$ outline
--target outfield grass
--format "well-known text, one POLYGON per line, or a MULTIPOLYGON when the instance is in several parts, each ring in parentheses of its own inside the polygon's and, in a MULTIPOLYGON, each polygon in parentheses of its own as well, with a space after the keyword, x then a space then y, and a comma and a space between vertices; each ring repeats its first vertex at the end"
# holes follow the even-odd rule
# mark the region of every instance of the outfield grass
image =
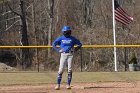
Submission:
MULTIPOLYGON (((13 73, 0 73, 0 85, 21 85, 19 84, 24 85, 22 84, 29 85, 27 84, 31 85, 48 84, 52 83, 56 83, 57 75, 57 73, 55 72, 40 72, 42 73, 34 72, 15 72, 13 73)), ((120 81, 118 82, 129 81, 140 81, 140 72, 74 72, 73 74, 73 78, 72 82, 75 83, 93 82, 116 82, 120 81)), ((67 80, 67 75, 66 71, 63 75, 62 83, 65 83, 67 80)))

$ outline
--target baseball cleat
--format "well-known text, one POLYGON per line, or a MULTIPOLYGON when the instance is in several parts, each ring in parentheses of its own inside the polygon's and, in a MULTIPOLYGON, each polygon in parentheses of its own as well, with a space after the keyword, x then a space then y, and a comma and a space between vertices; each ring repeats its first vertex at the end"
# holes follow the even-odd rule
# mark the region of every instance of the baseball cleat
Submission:
POLYGON ((71 89, 71 86, 69 85, 66 86, 67 89, 71 89))
POLYGON ((58 84, 55 88, 55 90, 60 90, 60 86, 58 84))

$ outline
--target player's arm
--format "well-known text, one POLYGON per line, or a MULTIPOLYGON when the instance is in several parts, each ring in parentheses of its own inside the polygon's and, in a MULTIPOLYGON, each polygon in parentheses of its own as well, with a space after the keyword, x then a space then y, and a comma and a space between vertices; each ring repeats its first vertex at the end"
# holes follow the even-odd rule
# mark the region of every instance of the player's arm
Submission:
POLYGON ((73 50, 75 51, 79 50, 82 46, 82 44, 79 40, 75 38, 74 42, 75 40, 75 45, 77 45, 77 47, 73 50))
POLYGON ((55 46, 60 45, 61 41, 60 37, 59 39, 58 37, 53 43, 53 45, 52 45, 54 49, 55 49, 58 53, 60 49, 55 46))

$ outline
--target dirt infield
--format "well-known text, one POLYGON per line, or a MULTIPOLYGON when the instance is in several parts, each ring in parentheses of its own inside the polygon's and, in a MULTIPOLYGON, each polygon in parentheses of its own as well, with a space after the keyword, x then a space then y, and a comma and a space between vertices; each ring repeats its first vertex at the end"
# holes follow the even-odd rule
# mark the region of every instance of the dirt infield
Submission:
POLYGON ((72 89, 70 90, 68 90, 65 88, 65 84, 63 84, 61 85, 61 89, 59 90, 54 90, 55 84, 38 85, 18 85, 4 86, 0 86, 0 93, 140 93, 140 81, 135 81, 137 82, 132 81, 134 82, 107 82, 91 83, 76 83, 72 84, 72 89))

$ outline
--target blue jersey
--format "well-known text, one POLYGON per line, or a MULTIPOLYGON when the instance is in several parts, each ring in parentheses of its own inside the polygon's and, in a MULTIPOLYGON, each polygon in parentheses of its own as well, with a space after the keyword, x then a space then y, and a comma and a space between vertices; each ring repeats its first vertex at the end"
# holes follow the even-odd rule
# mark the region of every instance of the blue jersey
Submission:
POLYGON ((82 45, 80 41, 74 37, 72 36, 67 37, 63 36, 59 37, 53 42, 53 47, 56 51, 60 52, 59 51, 61 49, 65 49, 64 50, 65 53, 69 53, 74 46, 74 45, 78 45, 78 47, 81 47, 82 45), (56 47, 56 45, 59 45, 60 47, 60 49, 59 48, 56 47))

